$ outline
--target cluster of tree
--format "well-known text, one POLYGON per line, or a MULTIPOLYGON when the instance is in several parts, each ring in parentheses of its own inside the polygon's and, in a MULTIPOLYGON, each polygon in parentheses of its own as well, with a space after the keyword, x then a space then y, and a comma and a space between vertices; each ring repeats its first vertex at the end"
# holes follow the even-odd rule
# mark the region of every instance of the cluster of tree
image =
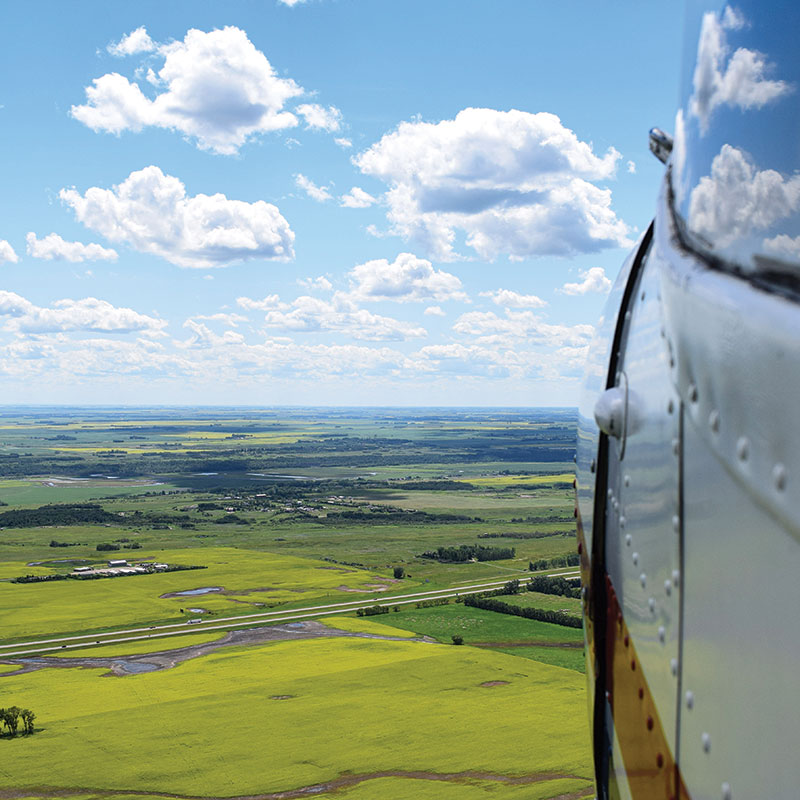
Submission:
POLYGON ((59 525, 71 525, 113 523, 120 524, 120 519, 118 515, 107 512, 98 504, 85 503, 87 504, 50 504, 34 509, 19 509, 0 512, 0 527, 23 528, 59 525))
POLYGON ((12 738, 16 736, 18 731, 20 720, 22 720, 23 726, 23 735, 29 735, 34 733, 34 722, 36 715, 34 712, 26 708, 21 708, 17 706, 13 706, 6 708, 0 708, 0 718, 6 730, 6 735, 12 738))
POLYGON ((580 563, 580 556, 576 553, 565 556, 561 556, 550 559, 542 559, 535 561, 529 562, 529 571, 537 571, 552 568, 557 568, 569 566, 578 566, 580 563))
POLYGON ((96 546, 96 550, 101 552, 106 551, 117 551, 121 549, 121 545, 116 543, 98 543, 96 546))
POLYGON ((357 567, 364 567, 367 566, 360 562, 356 562, 342 561, 330 557, 324 556, 320 559, 329 562, 346 566, 357 567))
POLYGON ((405 568, 401 566, 395 566, 393 569, 393 577, 396 579, 403 579, 405 576, 405 568))
POLYGON ((535 576, 530 579, 526 586, 527 591, 576 598, 580 597, 580 589, 574 586, 572 582, 560 577, 535 576))
POLYGON ((416 481, 392 482, 390 487, 396 489, 415 490, 438 491, 466 491, 476 489, 475 485, 464 481, 446 480, 418 480, 416 481))
POLYGON ((418 609, 448 605, 450 601, 446 596, 441 598, 433 598, 420 601, 415 603, 415 607, 418 609))
POLYGON ((535 539, 544 538, 561 535, 573 534, 575 531, 560 531, 542 532, 544 531, 526 531, 518 532, 514 531, 491 533, 484 533, 478 534, 478 539, 491 538, 506 538, 522 540, 529 539, 535 539))
POLYGON ((421 557, 446 562, 465 562, 475 559, 479 561, 490 561, 510 559, 515 558, 515 547, 487 547, 480 545, 439 546, 435 551, 427 551, 421 554, 421 557))
POLYGON ((502 613, 574 628, 582 628, 582 622, 580 618, 571 615, 560 611, 547 610, 528 607, 521 608, 496 599, 478 595, 467 595, 464 599, 464 605, 502 613))
POLYGON ((366 616, 372 616, 390 613, 390 608, 386 606, 374 605, 376 606, 361 608, 357 609, 357 616, 361 617, 366 616))
POLYGON ((234 513, 227 513, 222 516, 214 520, 214 524, 231 524, 246 525, 253 524, 254 520, 250 520, 239 516, 234 513))
POLYGON ((52 548, 59 548, 76 546, 80 546, 82 543, 78 543, 62 542, 54 539, 50 541, 49 546, 52 548))

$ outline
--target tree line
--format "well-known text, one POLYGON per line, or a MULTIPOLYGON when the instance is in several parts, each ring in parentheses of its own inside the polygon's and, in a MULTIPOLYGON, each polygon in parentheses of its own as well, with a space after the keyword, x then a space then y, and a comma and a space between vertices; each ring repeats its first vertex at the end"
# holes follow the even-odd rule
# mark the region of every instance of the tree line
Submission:
POLYGON ((582 628, 582 619, 560 611, 547 610, 529 607, 518 607, 499 600, 478 595, 466 595, 464 599, 464 605, 535 620, 568 627, 577 628, 582 628))
POLYGON ((566 556, 555 557, 551 559, 542 559, 535 561, 529 562, 529 571, 537 571, 552 568, 556 568, 570 566, 579 566, 580 562, 580 558, 577 553, 573 553, 566 556))
POLYGON ((436 550, 423 552, 420 557, 446 562, 467 562, 474 558, 479 562, 511 559, 515 558, 515 547, 490 547, 479 545, 459 545, 457 546, 440 546, 436 550))

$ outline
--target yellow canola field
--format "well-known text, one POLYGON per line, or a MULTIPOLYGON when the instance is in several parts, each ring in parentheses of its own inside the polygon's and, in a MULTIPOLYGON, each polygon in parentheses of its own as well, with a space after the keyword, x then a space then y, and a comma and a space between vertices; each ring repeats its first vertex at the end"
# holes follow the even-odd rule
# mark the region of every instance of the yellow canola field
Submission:
MULTIPOLYGON (((275 604, 299 601, 310 604, 323 596, 338 595, 344 601, 373 596, 345 591, 339 587, 370 591, 370 585, 389 578, 377 578, 374 572, 349 567, 345 569, 325 562, 285 555, 223 547, 158 551, 154 560, 173 564, 204 565, 208 569, 141 575, 84 581, 72 580, 44 583, 20 584, 0 582, 0 640, 93 629, 127 626, 159 620, 184 620, 180 608, 200 607, 221 616, 237 614, 244 610, 254 612, 267 609, 253 604, 275 604), (161 595, 206 587, 221 588, 227 592, 165 598, 161 595)), ((27 574, 25 564, 17 564, 17 574, 27 574)), ((405 580, 404 585, 419 585, 405 580)))
POLYGON ((3 695, 11 702, 35 710, 41 731, 4 748, 4 789, 21 791, 38 786, 84 791, 87 795, 115 789, 147 794, 174 793, 215 797, 297 790, 348 775, 362 776, 343 796, 356 800, 374 797, 411 798, 478 798, 479 792, 432 779, 444 773, 487 773, 480 781, 497 800, 547 797, 590 788, 591 763, 583 677, 571 671, 474 648, 410 642, 339 638, 314 639, 221 650, 165 671, 101 679, 102 670, 48 669, 2 679, 3 695), (502 776, 523 776, 529 781, 525 791, 502 783, 502 776), (402 776, 412 770, 420 777, 402 776))
POLYGON ((555 483, 570 482, 575 478, 574 473, 563 473, 556 475, 502 475, 487 477, 465 478, 460 480, 477 486, 498 487, 505 487, 547 485, 555 483))

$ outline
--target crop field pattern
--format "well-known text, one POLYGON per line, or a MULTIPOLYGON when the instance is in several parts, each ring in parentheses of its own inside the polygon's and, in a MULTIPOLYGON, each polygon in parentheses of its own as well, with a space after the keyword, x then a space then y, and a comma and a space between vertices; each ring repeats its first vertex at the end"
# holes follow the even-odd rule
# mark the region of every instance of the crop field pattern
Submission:
POLYGON ((257 800, 301 798, 472 800, 490 795, 501 800, 589 797, 592 787, 581 630, 463 604, 464 592, 489 592, 517 610, 580 616, 580 600, 525 590, 533 570, 570 573, 575 544, 571 466, 575 443, 575 412, 568 409, 299 409, 7 407, 0 412, 0 703, 36 712, 34 734, 0 732, 0 798, 246 798, 257 800))

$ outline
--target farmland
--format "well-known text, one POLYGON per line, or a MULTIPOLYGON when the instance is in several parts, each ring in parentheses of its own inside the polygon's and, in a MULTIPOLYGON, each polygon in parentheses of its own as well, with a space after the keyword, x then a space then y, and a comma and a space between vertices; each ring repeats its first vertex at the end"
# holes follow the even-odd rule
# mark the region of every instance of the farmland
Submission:
MULTIPOLYGON (((8 786, 24 797, 95 796, 122 790, 143 798, 164 793, 209 797, 309 791, 320 797, 450 797, 547 798, 590 791, 581 630, 465 606, 452 593, 427 608, 422 595, 527 577, 531 563, 565 558, 575 552, 570 472, 575 433, 573 412, 557 410, 150 409, 6 408, 0 419, 0 645, 82 635, 72 650, 46 655, 35 670, 11 675, 21 662, 0 657, 0 702, 36 710, 38 731, 25 739, 0 738, 8 786), (266 612, 284 615, 351 604, 322 621, 336 636, 307 637, 300 622, 295 640, 226 645, 225 630, 198 631, 191 623, 183 635, 125 641, 124 631, 165 627, 179 635, 187 622, 270 625, 266 612), (123 658, 196 646, 202 647, 171 667, 107 678, 107 667, 73 668, 69 658, 123 658), (77 566, 102 567, 111 559, 173 566, 177 570, 92 579, 67 578, 77 566), (489 560, 450 561, 429 556, 464 546, 488 554, 489 560), (383 603, 390 613, 367 619, 354 614, 360 598, 383 603), (47 581, 13 583, 27 574, 47 581), (110 632, 121 642, 99 645, 110 632), (81 764, 93 763, 90 780, 81 764)), ((523 607, 579 613, 579 600, 526 592, 501 598, 523 607)))

